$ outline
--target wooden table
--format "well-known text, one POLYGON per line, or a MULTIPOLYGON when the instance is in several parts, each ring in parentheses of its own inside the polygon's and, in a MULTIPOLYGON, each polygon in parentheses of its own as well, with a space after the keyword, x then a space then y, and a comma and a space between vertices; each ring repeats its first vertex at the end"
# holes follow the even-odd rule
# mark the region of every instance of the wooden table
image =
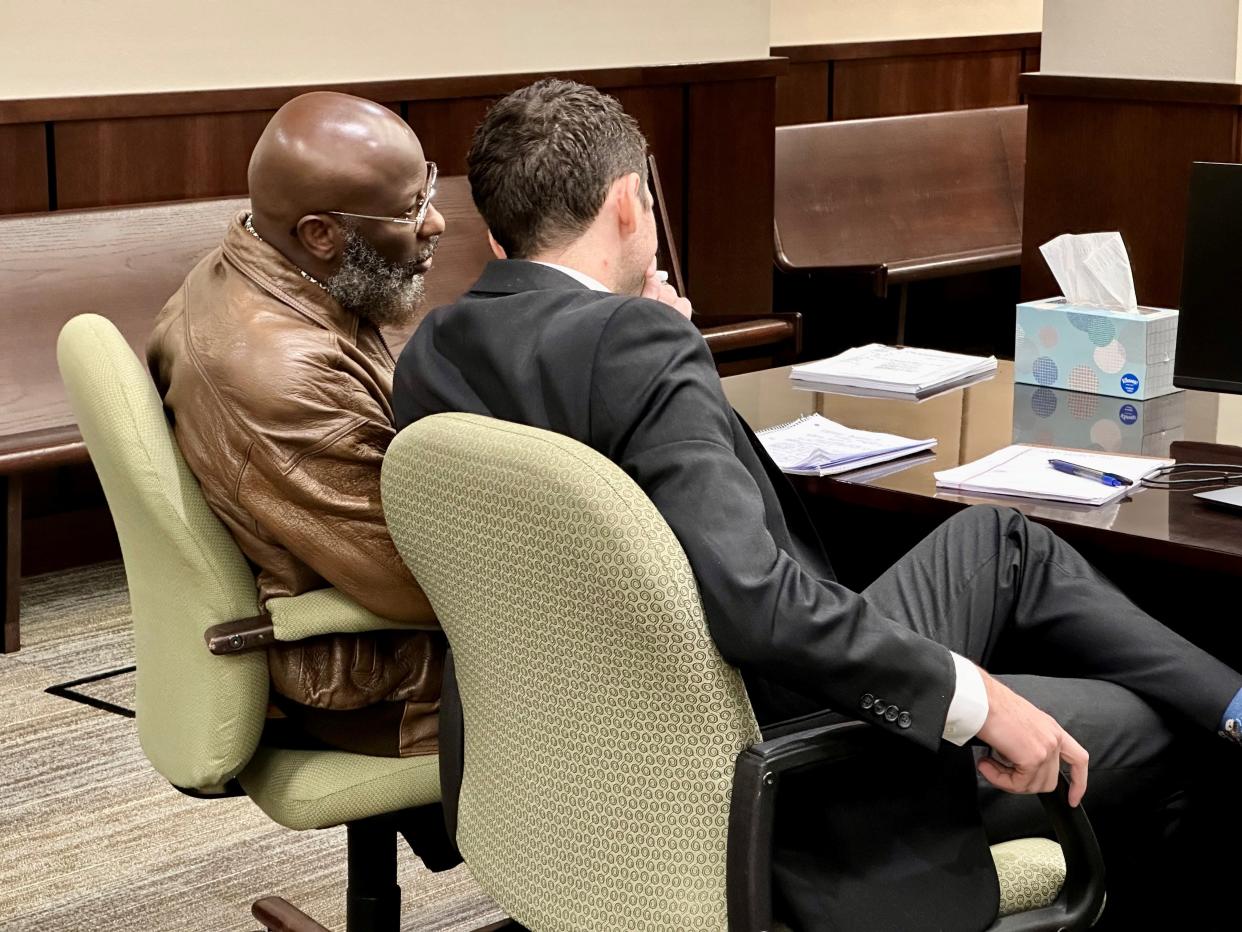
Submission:
POLYGON ((1142 489, 1111 505, 1092 508, 1013 498, 987 498, 949 493, 936 489, 933 472, 970 462, 1016 441, 1071 447, 1172 457, 1180 462, 1242 463, 1242 397, 1191 391, 1140 402, 1014 384, 1012 363, 1002 361, 993 379, 922 401, 854 397, 793 388, 785 368, 725 378, 725 393, 742 416, 758 430, 814 411, 848 426, 938 440, 933 454, 889 463, 891 469, 821 478, 795 477, 843 581, 858 589, 866 584, 940 522, 969 504, 984 502, 1009 505, 1058 531, 1143 607, 1202 646, 1242 667, 1242 647, 1236 646, 1228 623, 1238 617, 1238 595, 1242 590, 1242 516, 1206 506, 1189 493, 1142 489))

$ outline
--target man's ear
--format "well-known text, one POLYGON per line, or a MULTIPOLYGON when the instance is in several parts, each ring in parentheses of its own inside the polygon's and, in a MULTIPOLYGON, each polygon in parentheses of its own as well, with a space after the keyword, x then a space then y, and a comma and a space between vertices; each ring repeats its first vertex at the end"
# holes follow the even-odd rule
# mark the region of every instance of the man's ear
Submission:
POLYGON ((507 259, 507 254, 503 247, 496 241, 489 228, 488 233, 488 241, 492 252, 496 259, 502 260, 507 259))
POLYGON ((307 252, 321 261, 330 263, 337 259, 343 251, 343 232, 340 226, 321 215, 313 214, 304 216, 298 221, 295 231, 299 241, 307 252))
POLYGON ((631 234, 637 230, 644 210, 643 196, 641 192, 642 178, 638 173, 631 172, 615 180, 610 187, 606 203, 612 203, 617 214, 618 224, 623 234, 631 234))

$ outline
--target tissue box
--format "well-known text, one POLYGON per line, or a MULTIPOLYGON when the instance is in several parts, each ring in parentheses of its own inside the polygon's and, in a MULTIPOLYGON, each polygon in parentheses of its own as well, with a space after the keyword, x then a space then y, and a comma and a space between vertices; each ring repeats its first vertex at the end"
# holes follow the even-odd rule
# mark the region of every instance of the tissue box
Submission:
POLYGON ((1082 392, 1142 400, 1174 392, 1173 369, 1178 313, 1177 309, 1139 308, 1136 312, 1072 306, 1065 298, 1053 298, 1017 305, 1014 381, 1082 392))
POLYGON ((1168 456, 1171 443, 1184 438, 1185 394, 1178 392, 1145 401, 1122 399, 1027 384, 1015 384, 1013 406, 1013 438, 1015 443, 1028 443, 1067 448, 1163 457, 1168 456))

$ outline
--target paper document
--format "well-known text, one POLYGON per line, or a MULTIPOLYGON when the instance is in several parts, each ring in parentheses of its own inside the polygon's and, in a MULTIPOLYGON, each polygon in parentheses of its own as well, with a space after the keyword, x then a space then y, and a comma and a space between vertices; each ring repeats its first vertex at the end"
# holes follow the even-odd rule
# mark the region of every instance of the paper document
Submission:
POLYGON ((966 381, 996 371, 996 357, 980 357, 912 347, 890 347, 878 343, 850 349, 834 357, 791 367, 790 376, 792 380, 877 390, 899 394, 919 395, 953 383, 966 381))
POLYGON ((995 377, 995 369, 941 384, 929 389, 917 392, 899 391, 825 382, 815 382, 790 378, 789 385, 792 389, 851 397, 905 400, 917 404, 936 398, 949 392, 969 387, 989 380, 995 377))
POLYGON ((825 476, 862 468, 928 449, 937 444, 935 439, 914 440, 894 435, 851 429, 813 413, 790 423, 757 432, 757 436, 770 456, 785 473, 825 476))
POLYGON ((1102 505, 1139 490, 1139 479, 1151 470, 1173 464, 1173 460, 1021 445, 1012 445, 969 464, 935 473, 936 484, 945 489, 989 495, 1014 496, 1087 505, 1102 505), (1111 487, 1096 480, 1058 471, 1049 464, 1050 459, 1060 459, 1098 471, 1118 474, 1134 482, 1130 487, 1111 487))

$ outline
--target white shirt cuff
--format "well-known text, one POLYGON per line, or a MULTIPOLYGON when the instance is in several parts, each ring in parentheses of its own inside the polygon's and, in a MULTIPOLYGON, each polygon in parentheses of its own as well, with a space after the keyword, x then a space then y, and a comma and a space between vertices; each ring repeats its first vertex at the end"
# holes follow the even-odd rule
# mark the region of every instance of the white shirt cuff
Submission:
POLYGON ((943 733, 943 739, 959 746, 963 745, 978 734, 987 719, 989 707, 986 689, 980 672, 974 664, 958 654, 950 652, 955 666, 956 682, 955 690, 949 706, 943 733))

